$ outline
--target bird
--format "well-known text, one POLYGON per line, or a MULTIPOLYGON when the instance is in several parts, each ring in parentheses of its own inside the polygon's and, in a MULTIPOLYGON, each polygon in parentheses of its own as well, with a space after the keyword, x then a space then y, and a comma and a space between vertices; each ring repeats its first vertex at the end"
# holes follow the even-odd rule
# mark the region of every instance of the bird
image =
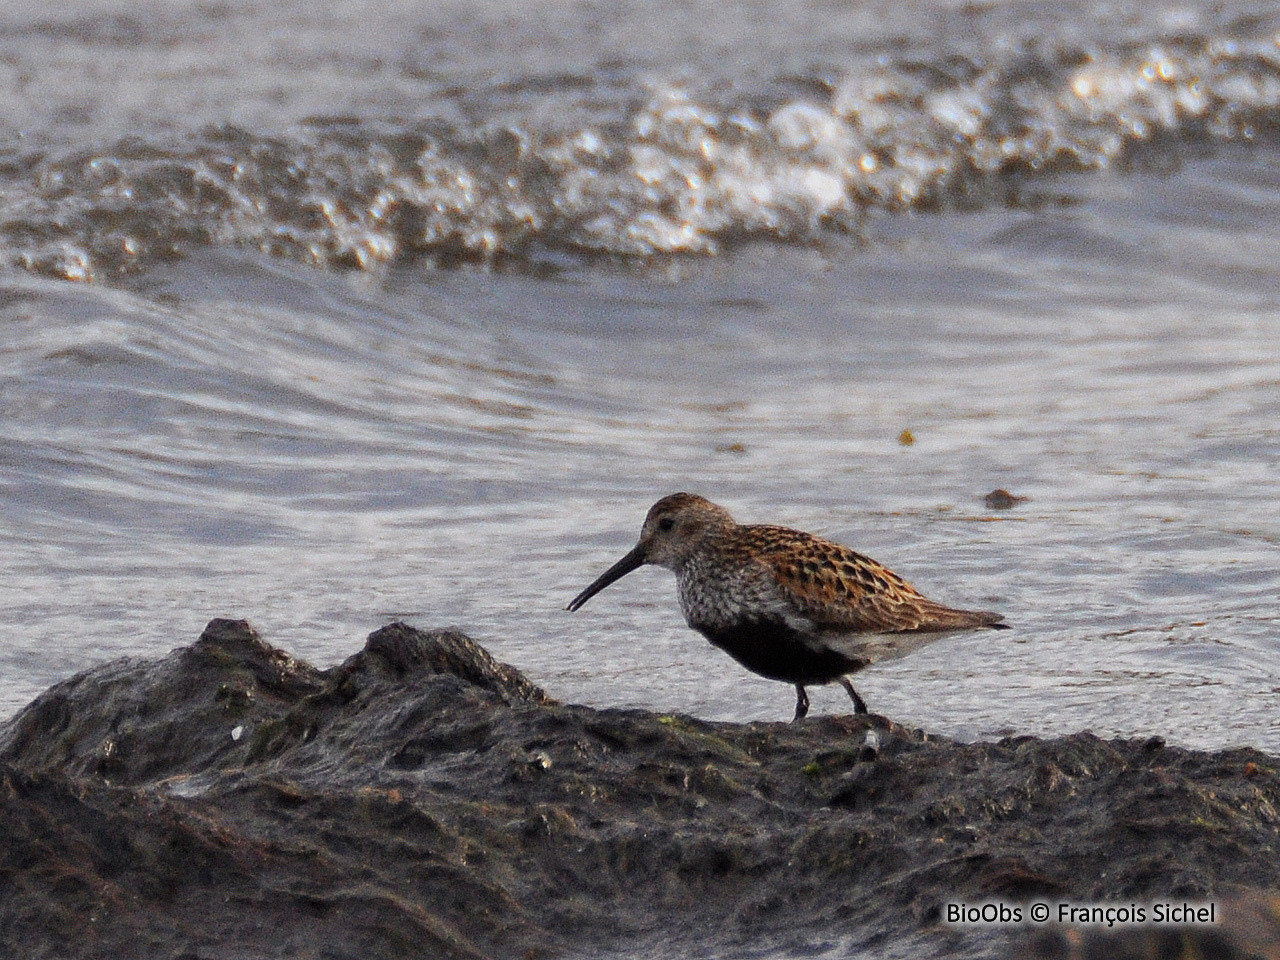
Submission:
POLYGON ((699 495, 681 492, 662 497, 648 510, 637 545, 604 572, 565 607, 574 612, 603 589, 647 563, 662 566, 676 573, 680 608, 688 625, 747 669, 766 678, 794 683, 797 698, 793 723, 805 718, 810 706, 806 687, 838 681, 851 697, 856 715, 868 711, 848 676, 878 661, 902 657, 947 632, 982 628, 1007 629, 1003 615, 996 612, 953 609, 926 598, 908 582, 873 559, 837 543, 783 526, 738 524, 727 509, 699 495))

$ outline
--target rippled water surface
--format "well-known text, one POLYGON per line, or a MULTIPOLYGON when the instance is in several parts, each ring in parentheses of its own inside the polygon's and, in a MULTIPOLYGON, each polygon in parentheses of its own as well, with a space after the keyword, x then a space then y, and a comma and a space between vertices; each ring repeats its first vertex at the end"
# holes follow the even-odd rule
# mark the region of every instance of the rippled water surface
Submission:
MULTIPOLYGON (((1212 748, 1243 743, 1279 751, 1277 471, 1280 460, 1280 157, 1280 18, 1269 4, 909 4, 630 5, 333 3, 121 4, 98 0, 70 16, 19 1, 0 12, 0 83, 10 94, 0 166, 0 551, 0 713, 10 714, 54 681, 117 655, 154 656, 192 640, 211 616, 247 616, 269 640, 322 665, 340 661, 386 620, 461 627, 562 699, 745 720, 791 716, 790 688, 750 676, 682 625, 669 572, 640 570, 569 615, 563 604, 632 545, 651 501, 684 488, 725 503, 740 520, 800 526, 870 553, 943 602, 1003 610, 1015 630, 954 636, 857 678, 874 711, 951 736, 1098 731, 1212 748), (982 502, 997 487, 1030 499, 1004 512, 982 502)), ((815 712, 848 709, 840 688, 812 690, 815 712)))

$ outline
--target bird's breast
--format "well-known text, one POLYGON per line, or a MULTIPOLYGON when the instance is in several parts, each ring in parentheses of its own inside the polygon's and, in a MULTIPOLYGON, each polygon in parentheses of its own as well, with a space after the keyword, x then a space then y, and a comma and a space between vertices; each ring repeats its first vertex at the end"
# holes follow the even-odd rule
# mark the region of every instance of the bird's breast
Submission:
POLYGON ((717 563, 716 558, 694 557, 678 573, 678 587, 680 607, 689 626, 702 631, 726 629, 744 621, 765 620, 788 620, 795 613, 782 603, 776 582, 750 565, 717 563))

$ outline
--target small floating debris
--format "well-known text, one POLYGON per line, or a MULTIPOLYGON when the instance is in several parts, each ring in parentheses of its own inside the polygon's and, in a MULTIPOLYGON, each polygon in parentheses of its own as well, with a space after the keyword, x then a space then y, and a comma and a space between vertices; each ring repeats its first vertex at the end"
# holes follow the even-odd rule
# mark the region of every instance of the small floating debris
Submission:
POLYGON ((1026 502, 1031 498, 1012 494, 1001 487, 989 493, 984 497, 984 504, 988 509, 997 510, 1008 510, 1020 503, 1026 502))
POLYGON ((898 439, 899 444, 905 446, 912 446, 915 442, 915 438, 913 433, 909 428, 905 429, 899 434, 898 439))

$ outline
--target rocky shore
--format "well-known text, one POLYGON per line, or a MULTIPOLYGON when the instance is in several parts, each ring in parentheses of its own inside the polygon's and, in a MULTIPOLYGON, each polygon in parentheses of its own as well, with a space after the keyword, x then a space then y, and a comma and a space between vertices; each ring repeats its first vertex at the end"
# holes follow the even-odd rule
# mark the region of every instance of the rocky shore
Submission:
POLYGON ((710 724, 690 717, 562 705, 462 634, 389 624, 344 664, 323 672, 268 645, 243 621, 214 620, 195 643, 162 659, 113 661, 53 687, 0 729, 0 956, 26 958, 299 958, 955 956, 1280 956, 1280 835, 1280 759, 1247 748, 1208 753, 1172 748, 1159 739, 1103 741, 1087 733, 1051 740, 1020 737, 961 745, 872 716, 815 718, 801 723, 710 724), (1191 927, 956 924, 947 922, 947 904, 1215 904, 1215 924, 1191 927))

